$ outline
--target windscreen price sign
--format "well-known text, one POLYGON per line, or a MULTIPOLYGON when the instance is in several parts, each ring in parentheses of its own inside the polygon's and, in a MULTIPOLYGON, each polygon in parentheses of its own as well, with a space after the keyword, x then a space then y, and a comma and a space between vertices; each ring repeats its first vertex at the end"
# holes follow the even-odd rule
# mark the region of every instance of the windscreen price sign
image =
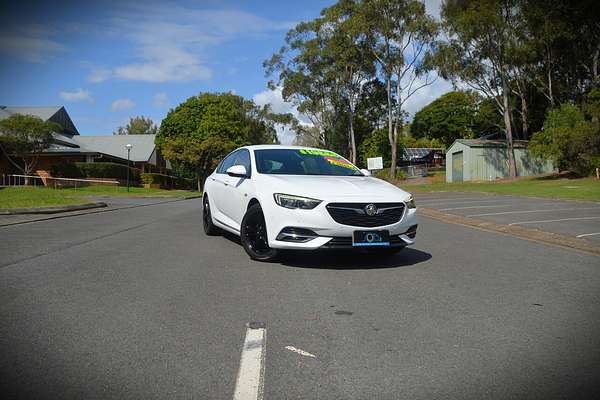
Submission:
POLYGON ((379 170, 383 169, 383 158, 381 157, 375 157, 373 158, 368 158, 367 160, 368 166, 368 170, 379 170))

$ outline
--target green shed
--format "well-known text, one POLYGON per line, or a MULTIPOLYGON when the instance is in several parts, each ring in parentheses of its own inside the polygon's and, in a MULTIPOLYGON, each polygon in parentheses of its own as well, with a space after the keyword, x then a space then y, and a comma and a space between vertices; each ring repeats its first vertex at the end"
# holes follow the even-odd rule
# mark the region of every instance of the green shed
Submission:
MULTIPOLYGON (((508 177, 508 155, 506 142, 501 140, 463 139, 458 139, 446 150, 446 181, 451 182, 493 180, 508 177)), ((530 176, 551 173, 556 170, 551 161, 534 158, 527 149, 528 141, 514 141, 513 146, 517 169, 517 176, 530 176)))

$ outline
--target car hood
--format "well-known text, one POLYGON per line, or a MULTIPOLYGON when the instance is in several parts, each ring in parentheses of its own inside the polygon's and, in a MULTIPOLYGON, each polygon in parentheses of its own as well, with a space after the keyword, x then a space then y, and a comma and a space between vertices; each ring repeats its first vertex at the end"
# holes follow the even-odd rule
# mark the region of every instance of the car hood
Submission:
POLYGON ((299 175, 266 175, 262 175, 264 182, 272 189, 273 193, 282 193, 308 197, 324 200, 351 198, 355 201, 361 201, 362 198, 366 201, 406 201, 410 194, 399 188, 387 182, 377 178, 371 177, 351 176, 347 177, 341 176, 317 176, 313 175, 309 176, 299 175))

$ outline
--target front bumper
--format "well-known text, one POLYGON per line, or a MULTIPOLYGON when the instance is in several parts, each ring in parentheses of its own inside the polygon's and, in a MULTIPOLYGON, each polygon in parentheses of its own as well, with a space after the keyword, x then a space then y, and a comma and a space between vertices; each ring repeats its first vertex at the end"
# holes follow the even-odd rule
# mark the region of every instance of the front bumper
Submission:
POLYGON ((352 235, 355 230, 388 230, 390 234, 390 247, 404 247, 415 243, 417 221, 416 214, 416 209, 406 207, 401 219, 393 224, 368 228, 341 224, 333 220, 326 208, 326 204, 321 204, 312 210, 292 210, 277 206, 269 209, 265 214, 269 243, 269 247, 280 249, 312 250, 322 248, 339 249, 352 248, 352 235), (278 236, 283 229, 288 227, 308 229, 316 233, 316 238, 300 243, 277 240, 278 236))

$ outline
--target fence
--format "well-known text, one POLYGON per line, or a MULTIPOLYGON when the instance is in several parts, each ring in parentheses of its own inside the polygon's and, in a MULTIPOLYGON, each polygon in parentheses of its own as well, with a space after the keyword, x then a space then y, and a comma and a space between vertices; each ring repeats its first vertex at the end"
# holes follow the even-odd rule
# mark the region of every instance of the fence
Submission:
POLYGON ((413 178, 426 177, 428 172, 428 168, 427 165, 411 165, 407 166, 397 167, 398 170, 402 170, 406 177, 409 178, 413 178))
POLYGON ((120 181, 114 180, 80 179, 70 178, 65 178, 43 177, 31 175, 25 175, 3 174, 2 177, 2 186, 35 186, 55 188, 55 189, 62 188, 75 188, 87 186, 94 184, 97 185, 118 185, 120 181))

